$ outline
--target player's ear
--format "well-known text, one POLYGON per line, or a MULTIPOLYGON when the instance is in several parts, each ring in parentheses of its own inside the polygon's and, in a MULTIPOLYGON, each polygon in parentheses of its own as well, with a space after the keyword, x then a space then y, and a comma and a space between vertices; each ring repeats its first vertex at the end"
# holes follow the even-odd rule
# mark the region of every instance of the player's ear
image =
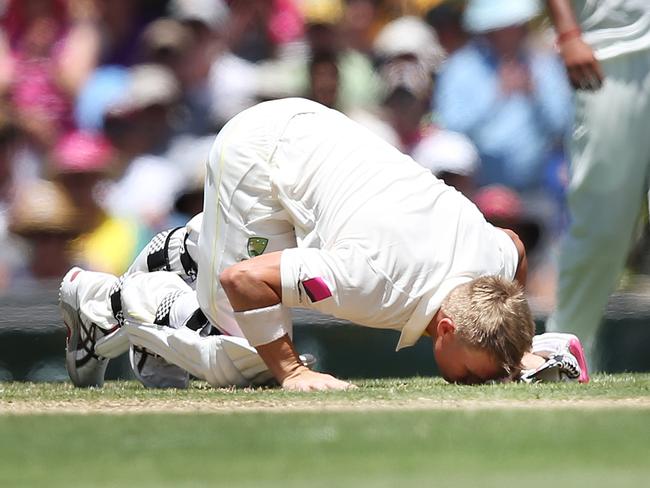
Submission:
POLYGON ((438 323, 436 327, 437 337, 440 338, 453 335, 455 332, 456 327, 452 319, 448 317, 443 317, 438 323))

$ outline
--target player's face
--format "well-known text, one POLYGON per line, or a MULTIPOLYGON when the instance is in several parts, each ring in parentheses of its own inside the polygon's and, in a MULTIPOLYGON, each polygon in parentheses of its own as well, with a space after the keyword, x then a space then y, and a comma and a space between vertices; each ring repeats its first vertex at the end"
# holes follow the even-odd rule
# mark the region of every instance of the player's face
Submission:
POLYGON ((479 384, 502 376, 502 370, 495 359, 487 351, 467 346, 454 336, 443 340, 437 340, 434 344, 434 355, 439 369, 445 380, 451 383, 470 384, 479 384))

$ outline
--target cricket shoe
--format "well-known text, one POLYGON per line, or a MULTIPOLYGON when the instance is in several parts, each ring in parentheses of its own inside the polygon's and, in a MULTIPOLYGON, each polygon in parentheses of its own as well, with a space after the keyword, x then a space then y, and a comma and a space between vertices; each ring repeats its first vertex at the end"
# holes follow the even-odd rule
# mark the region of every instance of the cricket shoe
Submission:
POLYGON ((72 267, 64 277, 59 288, 59 307, 67 330, 66 345, 66 368, 74 385, 78 387, 103 387, 104 377, 109 359, 98 355, 94 350, 98 340, 113 333, 119 326, 109 330, 105 330, 93 323, 86 325, 81 318, 79 308, 79 286, 82 281, 84 270, 78 267, 72 267))
POLYGON ((540 382, 575 381, 582 383, 589 382, 588 368, 583 348, 579 340, 575 335, 562 333, 547 333, 534 337, 532 352, 541 355, 547 355, 547 361, 536 369, 522 371, 520 379, 525 382, 540 382))

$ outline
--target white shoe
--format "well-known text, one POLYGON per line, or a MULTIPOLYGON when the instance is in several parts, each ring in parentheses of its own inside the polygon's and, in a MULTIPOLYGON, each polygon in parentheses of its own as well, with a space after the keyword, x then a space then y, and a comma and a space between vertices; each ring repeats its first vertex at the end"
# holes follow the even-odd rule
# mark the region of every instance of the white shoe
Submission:
POLYGON ((78 288, 84 270, 78 267, 72 267, 62 280, 59 291, 59 306, 67 329, 66 350, 66 368, 74 385, 80 387, 103 387, 105 373, 109 359, 96 355, 95 346, 97 340, 114 331, 105 331, 93 323, 87 326, 82 321, 79 313, 78 288))

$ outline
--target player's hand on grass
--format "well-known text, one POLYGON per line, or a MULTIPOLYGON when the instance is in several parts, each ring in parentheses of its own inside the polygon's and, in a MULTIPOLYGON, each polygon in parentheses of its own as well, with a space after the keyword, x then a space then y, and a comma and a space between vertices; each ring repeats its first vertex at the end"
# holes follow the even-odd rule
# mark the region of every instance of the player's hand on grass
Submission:
POLYGON ((568 40, 561 45, 560 52, 565 65, 572 85, 575 89, 593 91, 601 88, 604 77, 603 72, 600 64, 596 58, 592 48, 579 37, 575 37, 568 40))
POLYGON ((344 390, 357 388, 353 384, 340 380, 330 375, 316 372, 302 366, 285 378, 282 382, 282 388, 293 391, 311 391, 334 390, 344 390))

